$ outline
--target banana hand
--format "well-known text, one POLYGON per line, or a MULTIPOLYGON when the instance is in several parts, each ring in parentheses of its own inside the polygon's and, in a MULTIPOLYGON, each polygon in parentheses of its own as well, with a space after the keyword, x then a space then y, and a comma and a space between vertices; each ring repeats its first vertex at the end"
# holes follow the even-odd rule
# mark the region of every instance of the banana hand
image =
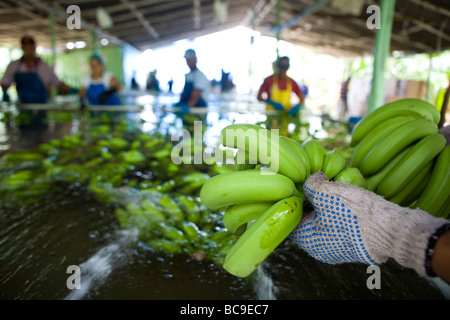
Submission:
POLYGON ((211 210, 216 210, 237 204, 260 202, 273 202, 292 196, 295 190, 295 185, 293 181, 282 174, 274 173, 264 169, 250 169, 250 170, 231 172, 218 175, 211 178, 203 185, 199 195, 202 203, 211 210))
POLYGON ((227 253, 223 267, 230 273, 238 277, 248 277, 267 257, 293 230, 301 220, 303 213, 302 201, 296 197, 290 197, 279 201, 259 216, 256 220, 244 233, 227 253))
POLYGON ((404 114, 411 115, 411 111, 419 116, 434 122, 437 125, 440 119, 440 114, 436 107, 426 101, 412 98, 407 98, 405 99, 401 99, 387 104, 373 111, 367 115, 360 121, 355 126, 352 131, 352 135, 351 146, 355 146, 370 132, 378 125, 394 117, 404 114))

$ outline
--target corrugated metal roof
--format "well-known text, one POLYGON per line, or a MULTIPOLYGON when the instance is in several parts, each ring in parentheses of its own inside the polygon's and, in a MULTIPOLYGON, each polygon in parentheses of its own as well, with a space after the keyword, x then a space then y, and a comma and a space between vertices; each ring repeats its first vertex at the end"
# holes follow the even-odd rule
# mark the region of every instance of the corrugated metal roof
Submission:
MULTIPOLYGON (((178 40, 203 35, 241 25, 247 26, 268 35, 275 35, 272 29, 276 26, 277 16, 277 0, 104 0, 94 1, 86 0, 72 1, 32 0, 22 1, 0 0, 0 43, 9 43, 18 47, 20 38, 24 33, 34 35, 38 42, 45 47, 51 47, 49 32, 49 13, 54 12, 56 19, 56 42, 61 50, 65 49, 65 44, 70 41, 85 41, 88 46, 92 45, 91 30, 95 30, 100 38, 108 38, 111 43, 127 43, 141 50, 157 47, 178 40), (79 7, 83 24, 81 30, 68 30, 66 22, 71 13, 67 13, 67 8, 73 4, 79 7), (97 17, 98 8, 102 8, 109 14, 113 24, 110 28, 101 28, 97 17)), ((283 29, 280 34, 281 39, 335 55, 360 55, 370 53, 373 47, 375 31, 367 27, 367 21, 371 14, 366 8, 378 2, 361 0, 281 0, 280 23, 293 22, 290 26, 283 29), (313 6, 318 5, 318 1, 324 2, 308 15, 302 15, 313 6)), ((450 2, 446 0, 397 0, 392 32, 391 50, 403 51, 409 53, 442 51, 450 48, 450 2)))

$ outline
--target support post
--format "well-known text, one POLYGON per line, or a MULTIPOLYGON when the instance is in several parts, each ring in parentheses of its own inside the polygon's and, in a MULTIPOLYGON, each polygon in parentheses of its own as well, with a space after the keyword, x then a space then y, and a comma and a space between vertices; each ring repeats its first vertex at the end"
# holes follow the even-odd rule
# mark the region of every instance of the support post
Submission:
MULTIPOLYGON (((51 50, 50 65, 52 69, 55 69, 56 63, 56 42, 55 21, 55 15, 52 11, 49 14, 49 30, 51 45, 51 50)), ((58 93, 58 89, 54 86, 53 85, 50 89, 50 100, 52 100, 56 97, 58 93)))
MULTIPOLYGON (((277 0, 276 7, 276 26, 280 28, 281 22, 282 2, 282 0, 277 0)), ((281 30, 280 30, 276 33, 277 45, 277 49, 276 47, 277 53, 277 59, 279 56, 279 44, 281 37, 281 30)))
POLYGON ((392 26, 395 9, 395 0, 380 0, 380 14, 381 18, 380 29, 376 29, 374 52, 373 74, 372 81, 372 85, 369 100, 368 109, 368 113, 382 106, 385 101, 385 67, 387 58, 389 54, 392 26))
POLYGON ((90 30, 92 44, 94 53, 99 54, 100 52, 99 44, 98 42, 98 38, 96 30, 90 30))
POLYGON ((433 69, 433 58, 434 54, 433 53, 429 53, 429 66, 427 78, 427 82, 426 99, 427 101, 431 102, 431 101, 432 81, 431 81, 433 69))

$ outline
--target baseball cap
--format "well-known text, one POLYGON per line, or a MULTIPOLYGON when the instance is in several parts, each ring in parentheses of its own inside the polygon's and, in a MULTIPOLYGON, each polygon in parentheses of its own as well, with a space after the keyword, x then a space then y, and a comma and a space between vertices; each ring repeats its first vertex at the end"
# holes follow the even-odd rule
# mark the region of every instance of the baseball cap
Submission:
POLYGON ((196 53, 193 49, 190 49, 186 50, 184 57, 187 59, 194 58, 196 58, 196 53))
POLYGON ((287 70, 289 68, 290 64, 289 58, 286 56, 282 56, 284 57, 280 57, 277 62, 277 67, 282 70, 287 70))

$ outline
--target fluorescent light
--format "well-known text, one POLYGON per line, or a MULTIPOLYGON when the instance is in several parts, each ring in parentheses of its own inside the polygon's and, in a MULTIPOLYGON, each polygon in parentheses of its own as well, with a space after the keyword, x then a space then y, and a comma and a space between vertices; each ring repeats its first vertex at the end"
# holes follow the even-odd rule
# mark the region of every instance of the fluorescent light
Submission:
POLYGON ((100 40, 101 45, 105 46, 109 44, 109 40, 106 38, 104 38, 100 40))
POLYGON ((78 41, 75 43, 75 47, 78 48, 82 48, 86 47, 86 42, 84 41, 78 41))
POLYGON ((75 44, 73 42, 69 42, 66 44, 66 48, 70 50, 74 49, 75 48, 75 44))

